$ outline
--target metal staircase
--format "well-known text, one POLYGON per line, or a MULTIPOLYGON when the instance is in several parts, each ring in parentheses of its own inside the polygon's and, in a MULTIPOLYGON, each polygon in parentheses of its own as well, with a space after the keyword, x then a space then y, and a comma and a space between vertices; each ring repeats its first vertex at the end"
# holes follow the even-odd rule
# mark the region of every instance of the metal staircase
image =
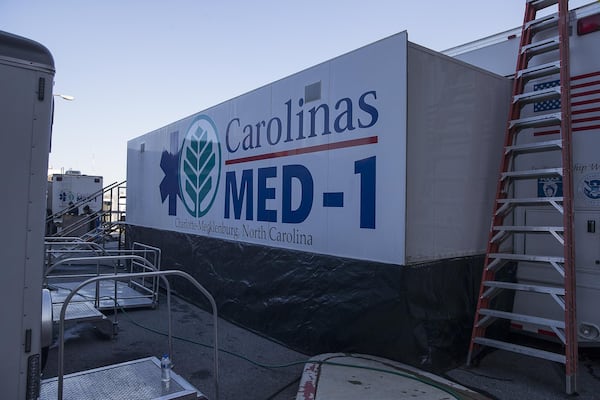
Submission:
POLYGON ((47 237, 67 237, 76 236, 88 241, 102 241, 105 237, 118 234, 121 241, 121 234, 122 224, 125 220, 126 204, 126 181, 115 182, 88 196, 72 204, 68 207, 52 215, 48 215, 46 219, 47 237), (92 200, 97 198, 102 199, 103 207, 99 212, 87 215, 79 215, 72 224, 65 226, 62 223, 64 216, 69 214, 75 209, 79 209, 92 200), (57 225, 61 226, 61 229, 49 228, 57 225))
POLYGON ((467 362, 470 366, 486 346, 565 364, 566 393, 575 393, 578 355, 576 319, 575 266, 573 230, 573 208, 569 52, 569 16, 567 0, 527 0, 515 75, 512 100, 504 145, 504 149, 484 268, 467 362), (561 342, 561 351, 554 352, 540 346, 515 344, 509 339, 490 338, 491 325, 505 323, 520 323, 536 325, 555 335, 561 342), (547 296, 558 310, 549 315, 544 311, 528 314, 513 310, 500 309, 497 295, 508 292, 509 296, 547 296), (520 280, 510 282, 502 281, 499 272, 510 265, 519 269, 528 268, 532 271, 543 271, 542 275, 554 274, 551 279, 520 280), (553 126, 561 128, 556 138, 542 139, 534 133, 534 128, 553 126), (534 109, 534 103, 560 100, 560 109, 543 112, 534 109), (541 79, 561 79, 558 86, 535 91, 533 82, 541 79), (540 194, 540 183, 548 180, 556 183, 548 194, 540 194), (539 11, 558 5, 558 12, 544 17, 535 17, 539 11), (535 212, 548 218, 533 218, 535 212), (540 219, 550 222, 539 223, 540 219))

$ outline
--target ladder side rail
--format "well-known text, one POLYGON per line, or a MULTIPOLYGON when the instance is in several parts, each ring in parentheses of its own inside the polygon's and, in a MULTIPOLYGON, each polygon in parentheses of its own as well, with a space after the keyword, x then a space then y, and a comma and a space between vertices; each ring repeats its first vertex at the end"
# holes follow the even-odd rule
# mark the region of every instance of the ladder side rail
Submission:
MULTIPOLYGON (((514 145, 515 128, 510 126, 510 121, 519 119, 521 111, 520 105, 512 102, 512 97, 506 128, 502 159, 500 167, 498 180, 496 191, 496 199, 502 199, 507 197, 507 191, 510 190, 508 182, 502 179, 502 172, 506 171, 512 160, 512 155, 504 151, 505 148, 514 145)), ((495 201, 490 227, 486 253, 482 275, 482 281, 494 280, 496 270, 486 267, 494 260, 489 257, 489 254, 499 252, 500 242, 493 240, 495 236, 494 226, 501 225, 506 217, 502 214, 497 212, 501 204, 495 201)), ((473 323, 472 338, 485 335, 485 327, 481 327, 478 323, 479 315, 478 310, 489 307, 490 300, 484 295, 485 291, 485 287, 481 284, 477 302, 477 311, 473 323)), ((525 79, 516 74, 527 67, 527 57, 519 52, 517 60, 516 73, 513 82, 512 96, 522 93, 525 85, 525 79)), ((520 49, 531 41, 532 33, 525 25, 535 17, 535 8, 527 2, 520 41, 520 49)), ((469 366, 476 349, 476 344, 474 340, 471 340, 468 353, 467 362, 469 366)))
POLYGON ((571 118, 570 70, 569 55, 570 51, 569 44, 569 19, 568 0, 558 0, 559 16, 559 29, 560 43, 559 50, 561 62, 560 78, 561 86, 561 136, 563 147, 562 157, 563 167, 563 192, 568 191, 563 200, 564 238, 565 244, 564 248, 565 258, 564 268, 565 272, 565 298, 566 374, 566 390, 569 395, 576 391, 576 380, 578 357, 576 310, 576 283, 574 237, 572 162, 572 141, 571 118))

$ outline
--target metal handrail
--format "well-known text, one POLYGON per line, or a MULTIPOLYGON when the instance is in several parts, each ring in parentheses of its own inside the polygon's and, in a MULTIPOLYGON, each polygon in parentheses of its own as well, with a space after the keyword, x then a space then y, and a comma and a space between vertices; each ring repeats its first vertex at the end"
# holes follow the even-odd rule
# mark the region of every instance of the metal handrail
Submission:
MULTIPOLYGON (((133 242, 131 248, 133 250, 139 252, 141 251, 144 258, 149 257, 155 266, 157 270, 161 270, 161 261, 162 251, 160 248, 139 242, 133 242)), ((158 302, 158 281, 156 277, 152 281, 152 292, 155 296, 154 302, 158 302)), ((134 272, 133 266, 137 264, 132 260, 130 272, 134 272)), ((146 283, 144 278, 141 283, 144 288, 146 288, 146 283)))
POLYGON ((46 221, 47 223, 57 218, 59 218, 76 208, 98 197, 99 196, 103 196, 104 193, 113 189, 124 183, 126 181, 120 182, 116 181, 112 183, 91 194, 88 196, 77 201, 71 205, 51 215, 47 216, 46 221))
POLYGON ((79 284, 64 300, 60 313, 59 326, 58 385, 58 400, 63 400, 64 380, 64 321, 67 305, 78 291, 86 285, 103 280, 117 280, 144 277, 159 277, 164 281, 167 291, 168 323, 168 341, 170 357, 173 357, 172 346, 171 296, 171 290, 167 275, 175 275, 183 277, 193 284, 209 301, 211 305, 213 315, 214 337, 214 372, 215 400, 219 398, 218 381, 218 314, 215 300, 209 292, 196 280, 190 275, 182 271, 176 270, 161 271, 103 276, 91 278, 79 284))
POLYGON ((75 252, 80 253, 86 250, 98 254, 109 255, 105 248, 94 242, 89 242, 81 240, 75 241, 77 240, 46 240, 45 243, 46 264, 49 268, 51 264, 51 256, 56 254, 75 253, 75 252), (64 248, 60 249, 52 249, 57 246, 70 247, 67 249, 64 248))
POLYGON ((84 235, 87 235, 91 232, 95 231, 95 228, 90 230, 89 227, 90 222, 94 221, 97 219, 102 219, 103 215, 107 215, 111 212, 107 211, 98 211, 92 214, 79 214, 79 219, 70 225, 64 228, 52 236, 56 237, 60 237, 64 234, 68 235, 83 229, 85 226, 86 232, 84 235))
POLYGON ((47 242, 54 241, 59 241, 78 242, 84 242, 80 237, 76 236, 47 236, 43 239, 47 242))
MULTIPOLYGON (((100 274, 100 261, 113 261, 130 260, 140 262, 139 266, 152 271, 156 271, 157 269, 150 261, 143 257, 131 254, 129 255, 97 256, 91 257, 77 257, 64 259, 59 261, 47 269, 44 276, 44 285, 46 285, 49 278, 49 274, 57 267, 68 263, 77 262, 96 261, 96 272, 95 276, 107 276, 114 277, 117 273, 118 264, 114 263, 114 274, 100 274)), ((114 285, 114 296, 113 300, 114 304, 114 323, 117 324, 117 293, 118 291, 116 279, 114 285)), ((96 308, 100 307, 100 291, 99 282, 96 283, 94 304, 96 308)), ((65 278, 88 277, 91 275, 89 274, 76 274, 78 275, 57 276, 53 276, 52 279, 65 278)), ((158 295, 153 292, 153 302, 158 295)), ((120 276, 125 274, 119 274, 120 276)))
MULTIPOLYGON (((153 265, 160 271, 160 265, 161 249, 151 246, 136 242, 134 243, 143 247, 144 248, 118 249, 107 249, 98 243, 83 241, 68 241, 45 241, 46 254, 75 253, 79 253, 83 251, 88 250, 100 255, 93 257, 128 255, 144 255, 153 251, 157 254, 155 257, 158 261, 153 265), (52 249, 56 246, 71 246, 67 249, 52 249)), ((51 265, 48 261, 47 266, 51 265)))
POLYGON ((148 260, 143 257, 137 255, 131 254, 127 254, 123 255, 96 256, 92 257, 75 257, 61 260, 54 264, 46 270, 46 277, 57 267, 64 264, 75 262, 95 261, 98 265, 100 261, 106 261, 129 260, 134 260, 139 261, 145 266, 149 266, 153 269, 155 269, 155 266, 151 264, 148 260))

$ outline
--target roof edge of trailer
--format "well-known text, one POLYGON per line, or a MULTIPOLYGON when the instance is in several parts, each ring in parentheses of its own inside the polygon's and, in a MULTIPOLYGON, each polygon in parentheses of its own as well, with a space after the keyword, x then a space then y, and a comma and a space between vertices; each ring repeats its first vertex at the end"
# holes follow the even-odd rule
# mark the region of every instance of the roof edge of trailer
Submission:
POLYGON ((33 40, 29 39, 0 30, 0 58, 3 59, 26 64, 33 66, 36 65, 54 70, 55 66, 53 57, 50 51, 43 45, 33 40))
MULTIPOLYGON (((521 36, 522 27, 518 27, 495 34, 463 44, 441 51, 442 54, 452 57, 475 50, 505 41, 515 39, 521 36)), ((569 11, 572 13, 571 19, 574 13, 575 20, 576 19, 592 14, 600 10, 600 2, 596 1, 582 6, 569 11)))

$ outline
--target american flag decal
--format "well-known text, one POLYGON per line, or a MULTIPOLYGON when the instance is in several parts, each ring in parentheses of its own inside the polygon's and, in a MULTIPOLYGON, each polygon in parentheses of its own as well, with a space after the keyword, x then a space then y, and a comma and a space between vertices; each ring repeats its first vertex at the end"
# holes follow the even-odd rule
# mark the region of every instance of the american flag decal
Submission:
MULTIPOLYGON (((600 130, 600 71, 595 71, 571 77, 571 120, 573 132, 596 130, 600 130)), ((556 109, 560 109, 560 100, 551 100, 534 103, 534 112, 548 111, 556 109)), ((534 129, 534 136, 558 134, 561 130, 550 128, 534 129)), ((555 86, 559 84, 558 80, 533 85, 535 90, 541 90, 555 86)))
MULTIPOLYGON (((561 102, 559 98, 557 99, 552 99, 534 103, 534 112, 543 112, 558 109, 561 107, 561 102)), ((560 80, 551 81, 542 83, 534 84, 534 91, 542 90, 561 85, 560 84, 560 80)))

